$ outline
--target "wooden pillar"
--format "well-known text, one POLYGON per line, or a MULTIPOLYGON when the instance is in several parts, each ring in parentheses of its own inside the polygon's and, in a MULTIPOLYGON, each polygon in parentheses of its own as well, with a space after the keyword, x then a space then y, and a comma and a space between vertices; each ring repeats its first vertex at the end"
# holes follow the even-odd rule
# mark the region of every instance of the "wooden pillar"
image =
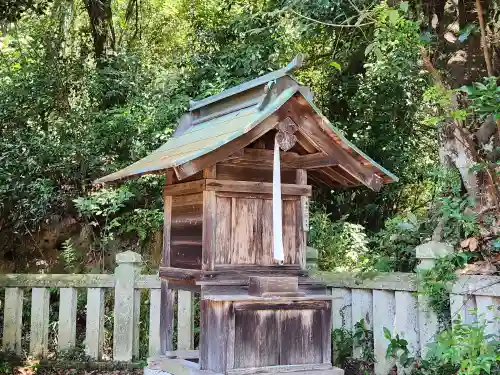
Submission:
MULTIPOLYGON (((202 268, 205 270, 213 270, 215 266, 216 236, 216 195, 215 191, 203 191, 203 222, 202 245, 202 268)), ((216 178, 216 167, 215 165, 208 168, 205 168, 203 172, 203 177, 212 179, 216 178)))
MULTIPOLYGON (((296 209, 297 217, 297 237, 299 261, 301 268, 305 269, 307 264, 307 233, 309 230, 309 198, 306 196, 301 196, 296 209)), ((303 185, 307 185, 307 170, 303 169, 296 169, 296 184, 303 185)))

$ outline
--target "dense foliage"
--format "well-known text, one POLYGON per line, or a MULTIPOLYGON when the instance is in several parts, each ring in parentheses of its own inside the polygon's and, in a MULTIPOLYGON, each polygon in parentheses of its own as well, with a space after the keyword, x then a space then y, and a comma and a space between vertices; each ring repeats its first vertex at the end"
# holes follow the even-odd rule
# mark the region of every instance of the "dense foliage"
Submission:
MULTIPOLYGON (((383 2, 334 0, 297 2, 285 0, 186 1, 126 0, 34 0, 0 8, 0 162, 0 255, 10 270, 26 267, 52 267, 62 263, 67 270, 80 268, 67 263, 102 269, 115 251, 132 248, 146 255, 157 253, 161 227, 161 177, 146 177, 102 190, 91 185, 94 179, 135 161, 163 143, 174 130, 180 114, 186 110, 189 100, 211 95, 240 82, 285 65, 298 51, 307 54, 306 64, 298 73, 298 78, 313 89, 318 107, 360 148, 401 179, 378 194, 363 188, 340 191, 320 191, 315 198, 321 208, 312 216, 311 244, 320 248, 322 269, 376 268, 383 270, 412 271, 415 265, 414 246, 430 238, 435 227, 444 227, 443 238, 457 245, 461 240, 477 236, 485 226, 464 186, 461 174, 453 188, 446 190, 448 171, 439 169, 440 125, 452 118, 458 121, 479 121, 498 115, 498 91, 494 77, 453 91, 434 83, 437 70, 421 69, 429 65, 440 67, 440 58, 428 60, 428 54, 443 47, 438 43, 444 31, 421 16, 434 10, 420 7, 419 2, 395 2, 392 9, 383 2), (469 104, 457 109, 449 105, 457 94, 470 98, 469 104)), ((475 169, 495 174, 495 160, 480 150, 475 169)), ((460 31, 460 42, 467 43, 478 35, 478 28, 469 26, 460 31)), ((494 251, 496 234, 490 231, 486 249, 494 251)), ((475 123, 469 122, 468 129, 472 132, 475 123)))

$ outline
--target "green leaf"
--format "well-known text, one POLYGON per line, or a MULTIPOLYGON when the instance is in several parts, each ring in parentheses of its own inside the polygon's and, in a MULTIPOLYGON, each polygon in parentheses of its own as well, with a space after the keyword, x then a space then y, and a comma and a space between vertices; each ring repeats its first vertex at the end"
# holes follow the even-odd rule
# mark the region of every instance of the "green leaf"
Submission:
POLYGON ((457 89, 457 91, 465 93, 470 95, 471 93, 472 95, 473 89, 471 86, 466 86, 464 85, 462 86, 461 87, 457 89))
POLYGON ((368 56, 373 49, 375 45, 376 44, 372 43, 368 45, 365 50, 365 56, 368 56))
POLYGON ((383 328, 384 336, 387 340, 391 340, 392 338, 391 332, 385 327, 383 328))
POLYGON ((396 10, 393 9, 389 11, 389 21, 392 25, 396 25, 399 19, 399 12, 396 10))
POLYGON ((341 70, 341 66, 338 62, 334 61, 331 61, 329 65, 335 68, 340 72, 341 70))
POLYGON ((382 60, 383 59, 383 55, 381 51, 378 47, 375 47, 374 50, 374 52, 378 60, 382 60))
POLYGON ((402 1, 399 6, 400 10, 405 13, 407 13, 409 8, 409 3, 406 1, 402 1))

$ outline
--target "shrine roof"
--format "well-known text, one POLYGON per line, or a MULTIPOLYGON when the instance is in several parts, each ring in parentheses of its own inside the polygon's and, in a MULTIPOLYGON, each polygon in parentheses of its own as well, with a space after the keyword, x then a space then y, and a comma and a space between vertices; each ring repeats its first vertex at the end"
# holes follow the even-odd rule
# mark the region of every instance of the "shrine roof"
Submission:
MULTIPOLYGON (((181 118, 176 132, 165 144, 142 159, 118 171, 98 179, 95 183, 105 183, 151 173, 157 173, 173 168, 178 176, 184 178, 220 161, 254 141, 268 131, 273 130, 284 114, 296 108, 300 115, 295 117, 299 121, 305 118, 313 121, 312 132, 318 132, 320 138, 326 134, 329 144, 323 143, 324 148, 316 151, 338 157, 337 170, 330 166, 310 170, 317 173, 318 180, 332 186, 329 181, 341 181, 343 186, 354 186, 363 184, 372 188, 376 185, 398 181, 397 177, 370 158, 347 139, 340 130, 333 126, 313 102, 308 88, 300 85, 289 73, 302 62, 296 58, 287 67, 252 80, 205 99, 191 103, 190 111, 181 118), (319 176, 320 171, 323 177, 319 176)), ((302 124, 298 123, 300 133, 302 124)))

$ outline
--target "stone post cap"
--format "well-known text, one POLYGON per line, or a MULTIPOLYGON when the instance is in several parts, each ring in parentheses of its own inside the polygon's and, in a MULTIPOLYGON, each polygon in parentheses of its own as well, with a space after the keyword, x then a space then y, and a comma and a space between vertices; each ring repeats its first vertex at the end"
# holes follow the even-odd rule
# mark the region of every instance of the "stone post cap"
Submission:
POLYGON ((318 259, 318 250, 312 247, 308 246, 306 249, 306 255, 307 259, 314 259, 314 260, 318 259))
POLYGON ((446 243, 434 241, 430 241, 420 245, 416 247, 416 259, 436 259, 441 258, 453 253, 454 249, 452 245, 446 243))
POLYGON ((129 251, 122 252, 117 254, 116 257, 116 264, 133 263, 131 264, 137 263, 141 263, 142 259, 141 255, 135 252, 129 250, 129 251))

